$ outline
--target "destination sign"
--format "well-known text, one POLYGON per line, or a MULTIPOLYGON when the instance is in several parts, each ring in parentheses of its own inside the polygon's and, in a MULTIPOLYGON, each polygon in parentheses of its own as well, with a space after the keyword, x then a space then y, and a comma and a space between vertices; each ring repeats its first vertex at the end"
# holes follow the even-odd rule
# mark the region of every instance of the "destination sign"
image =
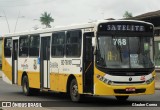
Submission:
POLYGON ((145 27, 140 25, 107 25, 106 29, 107 28, 106 30, 111 31, 137 31, 144 32, 145 31, 145 27))
POLYGON ((153 32, 153 26, 149 24, 137 22, 110 22, 106 23, 103 23, 99 24, 98 28, 98 32, 109 32, 113 31, 120 32, 126 31, 124 32, 153 32))

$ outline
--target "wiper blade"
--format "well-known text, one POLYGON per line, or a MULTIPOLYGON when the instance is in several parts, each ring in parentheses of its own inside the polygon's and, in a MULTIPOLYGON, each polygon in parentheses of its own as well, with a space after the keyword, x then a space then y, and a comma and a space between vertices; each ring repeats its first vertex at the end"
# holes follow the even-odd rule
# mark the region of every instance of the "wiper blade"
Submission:
POLYGON ((119 49, 120 59, 122 63, 122 58, 121 51, 121 47, 118 43, 117 41, 116 43, 116 47, 118 51, 119 49))

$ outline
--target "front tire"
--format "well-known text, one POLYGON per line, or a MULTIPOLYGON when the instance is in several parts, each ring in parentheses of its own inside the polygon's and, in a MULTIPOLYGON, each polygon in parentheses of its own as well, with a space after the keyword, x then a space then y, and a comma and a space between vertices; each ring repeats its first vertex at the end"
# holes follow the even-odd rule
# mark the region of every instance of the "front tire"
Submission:
POLYGON ((125 101, 130 97, 128 96, 116 96, 116 99, 120 101, 125 101))
POLYGON ((78 93, 78 85, 76 79, 72 79, 71 83, 70 84, 70 95, 71 99, 73 102, 77 102, 81 101, 82 97, 82 95, 78 93))

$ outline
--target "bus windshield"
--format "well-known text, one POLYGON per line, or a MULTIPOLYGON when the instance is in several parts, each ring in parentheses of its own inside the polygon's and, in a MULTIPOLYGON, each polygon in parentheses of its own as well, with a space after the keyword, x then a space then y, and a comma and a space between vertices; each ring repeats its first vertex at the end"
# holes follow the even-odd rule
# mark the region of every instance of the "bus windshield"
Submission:
POLYGON ((134 37, 116 36, 106 36, 102 35, 104 36, 98 36, 98 45, 96 61, 97 65, 104 68, 126 68, 152 68, 154 67, 153 62, 153 54, 152 56, 153 50, 153 38, 151 37, 139 36, 141 37, 134 37))

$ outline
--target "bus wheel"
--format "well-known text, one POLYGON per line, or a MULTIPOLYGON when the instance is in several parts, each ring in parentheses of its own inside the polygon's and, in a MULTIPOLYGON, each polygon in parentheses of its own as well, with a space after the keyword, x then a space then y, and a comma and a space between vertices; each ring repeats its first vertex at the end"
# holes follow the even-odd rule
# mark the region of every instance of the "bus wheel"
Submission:
POLYGON ((78 85, 76 79, 72 79, 72 80, 70 84, 70 96, 72 101, 75 102, 79 102, 81 98, 81 96, 78 92, 78 85))
POLYGON ((30 91, 28 77, 26 76, 24 76, 22 82, 22 87, 23 93, 27 96, 31 95, 31 92, 30 91))
POLYGON ((127 100, 129 96, 116 96, 116 99, 122 101, 126 101, 127 100))

